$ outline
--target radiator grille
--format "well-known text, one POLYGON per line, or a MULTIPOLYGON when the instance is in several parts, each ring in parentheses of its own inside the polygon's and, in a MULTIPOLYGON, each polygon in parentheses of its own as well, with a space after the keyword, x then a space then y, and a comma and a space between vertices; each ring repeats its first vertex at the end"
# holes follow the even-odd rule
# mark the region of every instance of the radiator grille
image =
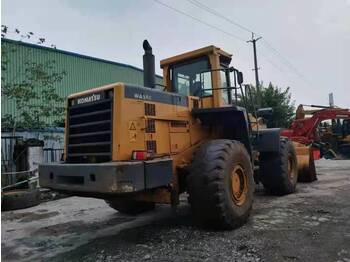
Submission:
POLYGON ((146 104, 144 104, 145 108, 145 115, 154 116, 156 115, 155 108, 155 104, 144 103, 146 104))
POLYGON ((99 100, 94 102, 90 102, 82 104, 73 103, 68 109, 68 127, 67 154, 67 161, 72 163, 101 162, 111 161, 112 137, 112 118, 113 96, 113 91, 109 90, 98 94, 102 98, 99 100))
POLYGON ((155 124, 155 120, 153 119, 148 119, 146 122, 146 133, 155 133, 156 131, 155 124))
POLYGON ((149 140, 147 141, 146 142, 146 147, 148 151, 153 151, 155 154, 157 151, 157 145, 155 140, 149 140))
POLYGON ((188 122, 186 121, 171 121, 170 123, 172 128, 173 127, 182 127, 186 128, 188 124, 188 122))

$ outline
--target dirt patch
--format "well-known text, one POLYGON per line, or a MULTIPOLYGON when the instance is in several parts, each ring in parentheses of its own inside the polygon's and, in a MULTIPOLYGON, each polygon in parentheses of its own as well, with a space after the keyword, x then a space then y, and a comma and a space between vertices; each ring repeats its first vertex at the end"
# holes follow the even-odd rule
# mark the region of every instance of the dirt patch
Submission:
POLYGON ((105 221, 102 223, 86 223, 82 220, 73 221, 65 223, 62 223, 54 225, 43 227, 36 231, 31 234, 34 236, 38 235, 45 236, 54 236, 66 234, 77 234, 84 233, 88 231, 93 231, 101 229, 117 224, 128 222, 134 219, 130 217, 115 217, 115 218, 105 221))
POLYGON ((135 217, 123 216, 110 208, 102 200, 73 197, 50 202, 27 210, 36 212, 6 212, 2 214, 2 260, 8 261, 109 261, 245 261, 350 261, 350 203, 350 172, 350 162, 330 161, 323 161, 319 167, 319 180, 312 183, 299 183, 295 194, 281 197, 271 196, 266 193, 262 186, 258 186, 255 195, 255 200, 251 216, 247 224, 236 230, 230 231, 207 231, 194 226, 189 207, 185 196, 177 212, 168 206, 160 206, 152 212, 135 217), (22 219, 32 219, 35 213, 41 219, 21 224, 22 219), (56 210, 60 214, 53 218, 44 219, 39 215, 49 216, 56 210))
POLYGON ((11 221, 18 220, 20 220, 17 222, 24 223, 31 222, 35 220, 45 219, 56 216, 60 213, 56 211, 43 213, 43 211, 39 212, 41 213, 32 212, 28 212, 18 213, 8 212, 4 218, 2 219, 11 221))
POLYGON ((40 198, 41 202, 45 202, 57 200, 64 198, 70 197, 69 196, 69 195, 54 191, 53 191, 49 189, 42 189, 41 191, 40 198))
POLYGON ((269 196, 259 185, 256 191, 256 197, 252 214, 247 224, 237 230, 229 231, 208 231, 197 228, 193 223, 189 208, 183 207, 182 211, 169 218, 160 220, 149 225, 125 230, 115 235, 97 239, 70 252, 57 256, 49 261, 174 261, 287 261, 350 261, 350 254, 346 251, 350 245, 349 217, 350 213, 350 187, 347 176, 341 178, 331 173, 325 173, 315 182, 310 184, 306 183, 299 184, 297 193, 281 197, 269 196))
POLYGON ((1 246, 1 254, 2 252, 1 259, 4 261, 6 261, 8 257, 9 258, 13 261, 19 261, 21 260, 21 256, 15 252, 5 244, 2 241, 1 246))

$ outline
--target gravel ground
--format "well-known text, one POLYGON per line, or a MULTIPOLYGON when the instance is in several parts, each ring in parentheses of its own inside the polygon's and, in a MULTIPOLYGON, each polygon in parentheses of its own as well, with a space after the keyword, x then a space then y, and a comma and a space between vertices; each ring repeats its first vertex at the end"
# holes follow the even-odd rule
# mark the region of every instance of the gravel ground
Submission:
POLYGON ((350 261, 350 161, 321 160, 317 162, 319 180, 310 184, 298 184, 297 193, 282 197, 267 196, 261 187, 257 187, 253 211, 247 224, 235 231, 206 231, 193 226, 188 204, 184 200, 176 211, 167 206, 160 206, 156 210, 136 217, 120 215, 100 200, 85 198, 72 197, 44 203, 36 207, 10 212, 2 212, 2 261, 182 261, 350 261))

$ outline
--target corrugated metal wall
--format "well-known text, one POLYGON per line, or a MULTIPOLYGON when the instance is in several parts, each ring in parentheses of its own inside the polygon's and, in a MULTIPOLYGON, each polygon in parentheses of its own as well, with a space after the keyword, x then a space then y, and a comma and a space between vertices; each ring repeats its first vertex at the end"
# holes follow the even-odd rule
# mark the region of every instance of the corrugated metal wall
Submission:
MULTIPOLYGON (((44 63, 48 61, 55 61, 54 72, 61 72, 65 70, 66 74, 61 82, 55 85, 57 92, 60 96, 65 97, 69 94, 116 82, 122 82, 143 85, 143 74, 142 70, 135 67, 123 64, 104 60, 64 51, 10 40, 2 39, 1 45, 5 50, 9 50, 13 49, 14 51, 9 53, 9 62, 8 69, 2 73, 4 78, 12 82, 16 81, 20 82, 23 78, 24 74, 24 63, 29 62, 44 63)), ((6 114, 16 115, 16 111, 15 102, 8 99, 2 96, 1 101, 2 117, 6 114)), ((157 82, 162 84, 162 78, 157 76, 157 82)), ((54 119, 47 119, 47 122, 51 124, 54 119)), ((39 85, 36 89, 40 91, 39 85)))

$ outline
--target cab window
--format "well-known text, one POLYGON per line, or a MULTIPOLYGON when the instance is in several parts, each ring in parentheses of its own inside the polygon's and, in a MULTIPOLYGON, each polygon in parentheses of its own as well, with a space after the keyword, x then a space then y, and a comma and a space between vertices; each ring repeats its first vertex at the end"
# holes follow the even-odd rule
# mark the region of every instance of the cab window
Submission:
POLYGON ((171 70, 172 90, 173 92, 188 96, 202 96, 200 95, 208 96, 212 95, 212 85, 211 72, 207 72, 210 68, 208 59, 202 58, 200 59, 194 60, 184 63, 172 66, 171 70))
POLYGON ((225 103, 226 104, 230 104, 231 102, 231 93, 230 89, 229 89, 231 85, 230 82, 230 76, 229 72, 225 69, 227 69, 227 67, 221 66, 222 70, 220 72, 221 88, 221 96, 225 103))

